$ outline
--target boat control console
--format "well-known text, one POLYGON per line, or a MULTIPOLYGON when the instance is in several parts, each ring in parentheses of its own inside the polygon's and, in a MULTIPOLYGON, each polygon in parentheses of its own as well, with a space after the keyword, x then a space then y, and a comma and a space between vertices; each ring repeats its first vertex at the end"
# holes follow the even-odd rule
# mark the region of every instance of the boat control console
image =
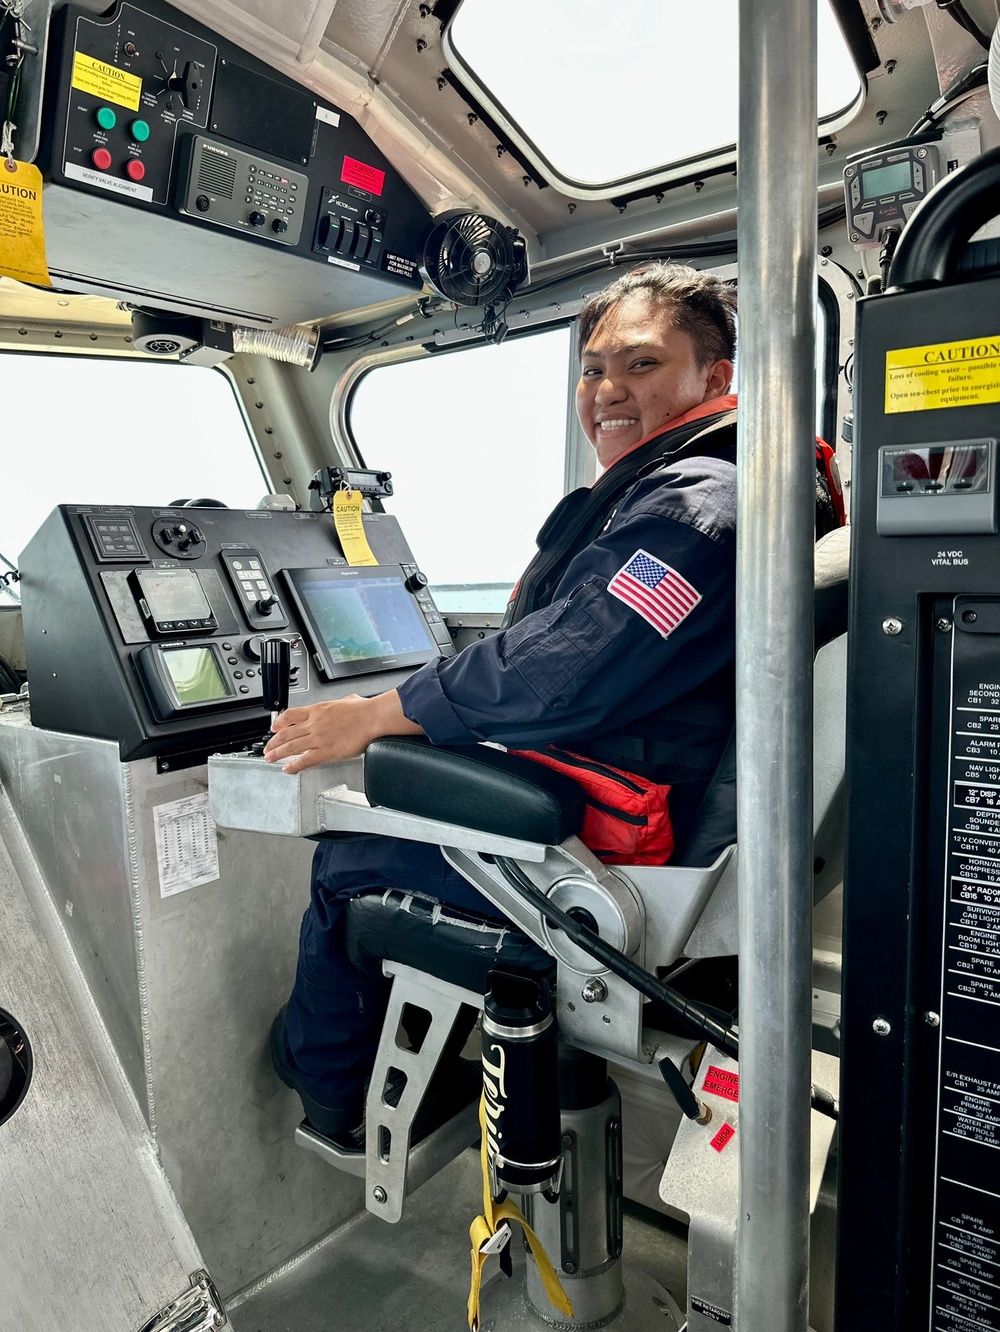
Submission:
POLYGON ((117 740, 123 761, 154 755, 186 755, 195 763, 212 750, 244 744, 267 731, 268 712, 262 692, 260 664, 262 639, 283 636, 291 645, 290 705, 393 688, 422 663, 456 650, 395 519, 383 513, 364 514, 365 533, 378 565, 352 568, 342 551, 329 513, 65 505, 55 509, 26 548, 21 559, 24 622, 33 724, 48 729, 117 740))

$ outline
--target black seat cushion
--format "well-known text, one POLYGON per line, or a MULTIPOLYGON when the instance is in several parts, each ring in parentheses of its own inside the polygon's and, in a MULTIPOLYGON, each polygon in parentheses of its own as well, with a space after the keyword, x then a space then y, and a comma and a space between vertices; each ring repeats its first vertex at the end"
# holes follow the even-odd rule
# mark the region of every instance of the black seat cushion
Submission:
POLYGON ((388 958, 480 994, 485 993, 487 973, 500 963, 534 974, 549 976, 555 969, 554 959, 507 922, 448 906, 426 897, 390 887, 379 893, 368 893, 351 900, 346 913, 346 944, 351 963, 365 971, 381 973, 381 961, 388 958))
POLYGON ((529 760, 486 746, 438 747, 421 737, 385 737, 375 740, 366 750, 364 771, 365 793, 371 804, 498 835, 556 846, 581 830, 585 809, 585 797, 580 787, 569 778, 529 760))

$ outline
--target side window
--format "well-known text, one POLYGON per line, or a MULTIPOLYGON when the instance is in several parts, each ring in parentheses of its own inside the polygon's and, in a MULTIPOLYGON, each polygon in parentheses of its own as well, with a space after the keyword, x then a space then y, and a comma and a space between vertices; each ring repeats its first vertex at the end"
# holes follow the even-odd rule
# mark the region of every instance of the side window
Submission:
POLYGON ((360 380, 349 406, 349 427, 366 465, 392 472, 394 494, 385 507, 399 519, 417 562, 428 577, 440 609, 445 612, 503 611, 514 584, 533 556, 538 528, 563 493, 568 401, 569 327, 486 345, 374 368, 360 380))
POLYGON ((3 381, 12 387, 4 434, 8 463, 0 493, 0 551, 15 564, 21 549, 54 506, 62 503, 165 505, 185 499, 214 498, 232 507, 253 508, 269 488, 231 383, 223 373, 207 368, 116 359, 0 353, 3 381))

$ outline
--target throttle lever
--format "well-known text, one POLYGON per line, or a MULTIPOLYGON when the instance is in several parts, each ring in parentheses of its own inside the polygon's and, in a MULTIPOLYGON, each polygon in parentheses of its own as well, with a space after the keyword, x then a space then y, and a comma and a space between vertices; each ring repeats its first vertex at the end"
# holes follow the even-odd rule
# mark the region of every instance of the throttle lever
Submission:
POLYGON ((270 709, 272 727, 277 715, 287 709, 289 698, 291 663, 291 645, 287 639, 278 637, 263 637, 260 643, 260 674, 264 705, 270 709))

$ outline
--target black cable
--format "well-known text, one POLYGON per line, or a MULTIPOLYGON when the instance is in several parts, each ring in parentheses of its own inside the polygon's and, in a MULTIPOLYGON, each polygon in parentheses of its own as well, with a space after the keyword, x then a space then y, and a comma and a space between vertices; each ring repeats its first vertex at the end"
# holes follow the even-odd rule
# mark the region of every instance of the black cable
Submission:
MULTIPOLYGON (((739 1059, 739 1038, 736 1032, 629 959, 625 955, 552 903, 548 897, 531 882, 515 862, 506 857, 497 856, 494 861, 510 886, 550 924, 562 930, 571 941, 646 997, 662 1005, 695 1037, 706 1040, 721 1052, 735 1060, 739 1059)), ((813 1086, 811 1093, 812 1107, 832 1119, 840 1116, 835 1099, 828 1091, 813 1086)))
POLYGON ((982 46, 988 50, 990 46, 990 38, 985 34, 965 8, 961 0, 936 0, 938 7, 949 15, 982 46))
POLYGON ((888 283, 888 276, 893 256, 899 241, 902 229, 898 226, 890 226, 885 229, 883 240, 878 259, 881 281, 881 289, 884 290, 888 283))
POLYGON ((911 129, 907 137, 913 137, 932 127, 959 103, 974 92, 988 84, 988 65, 984 63, 974 67, 964 75, 932 104, 911 129))

